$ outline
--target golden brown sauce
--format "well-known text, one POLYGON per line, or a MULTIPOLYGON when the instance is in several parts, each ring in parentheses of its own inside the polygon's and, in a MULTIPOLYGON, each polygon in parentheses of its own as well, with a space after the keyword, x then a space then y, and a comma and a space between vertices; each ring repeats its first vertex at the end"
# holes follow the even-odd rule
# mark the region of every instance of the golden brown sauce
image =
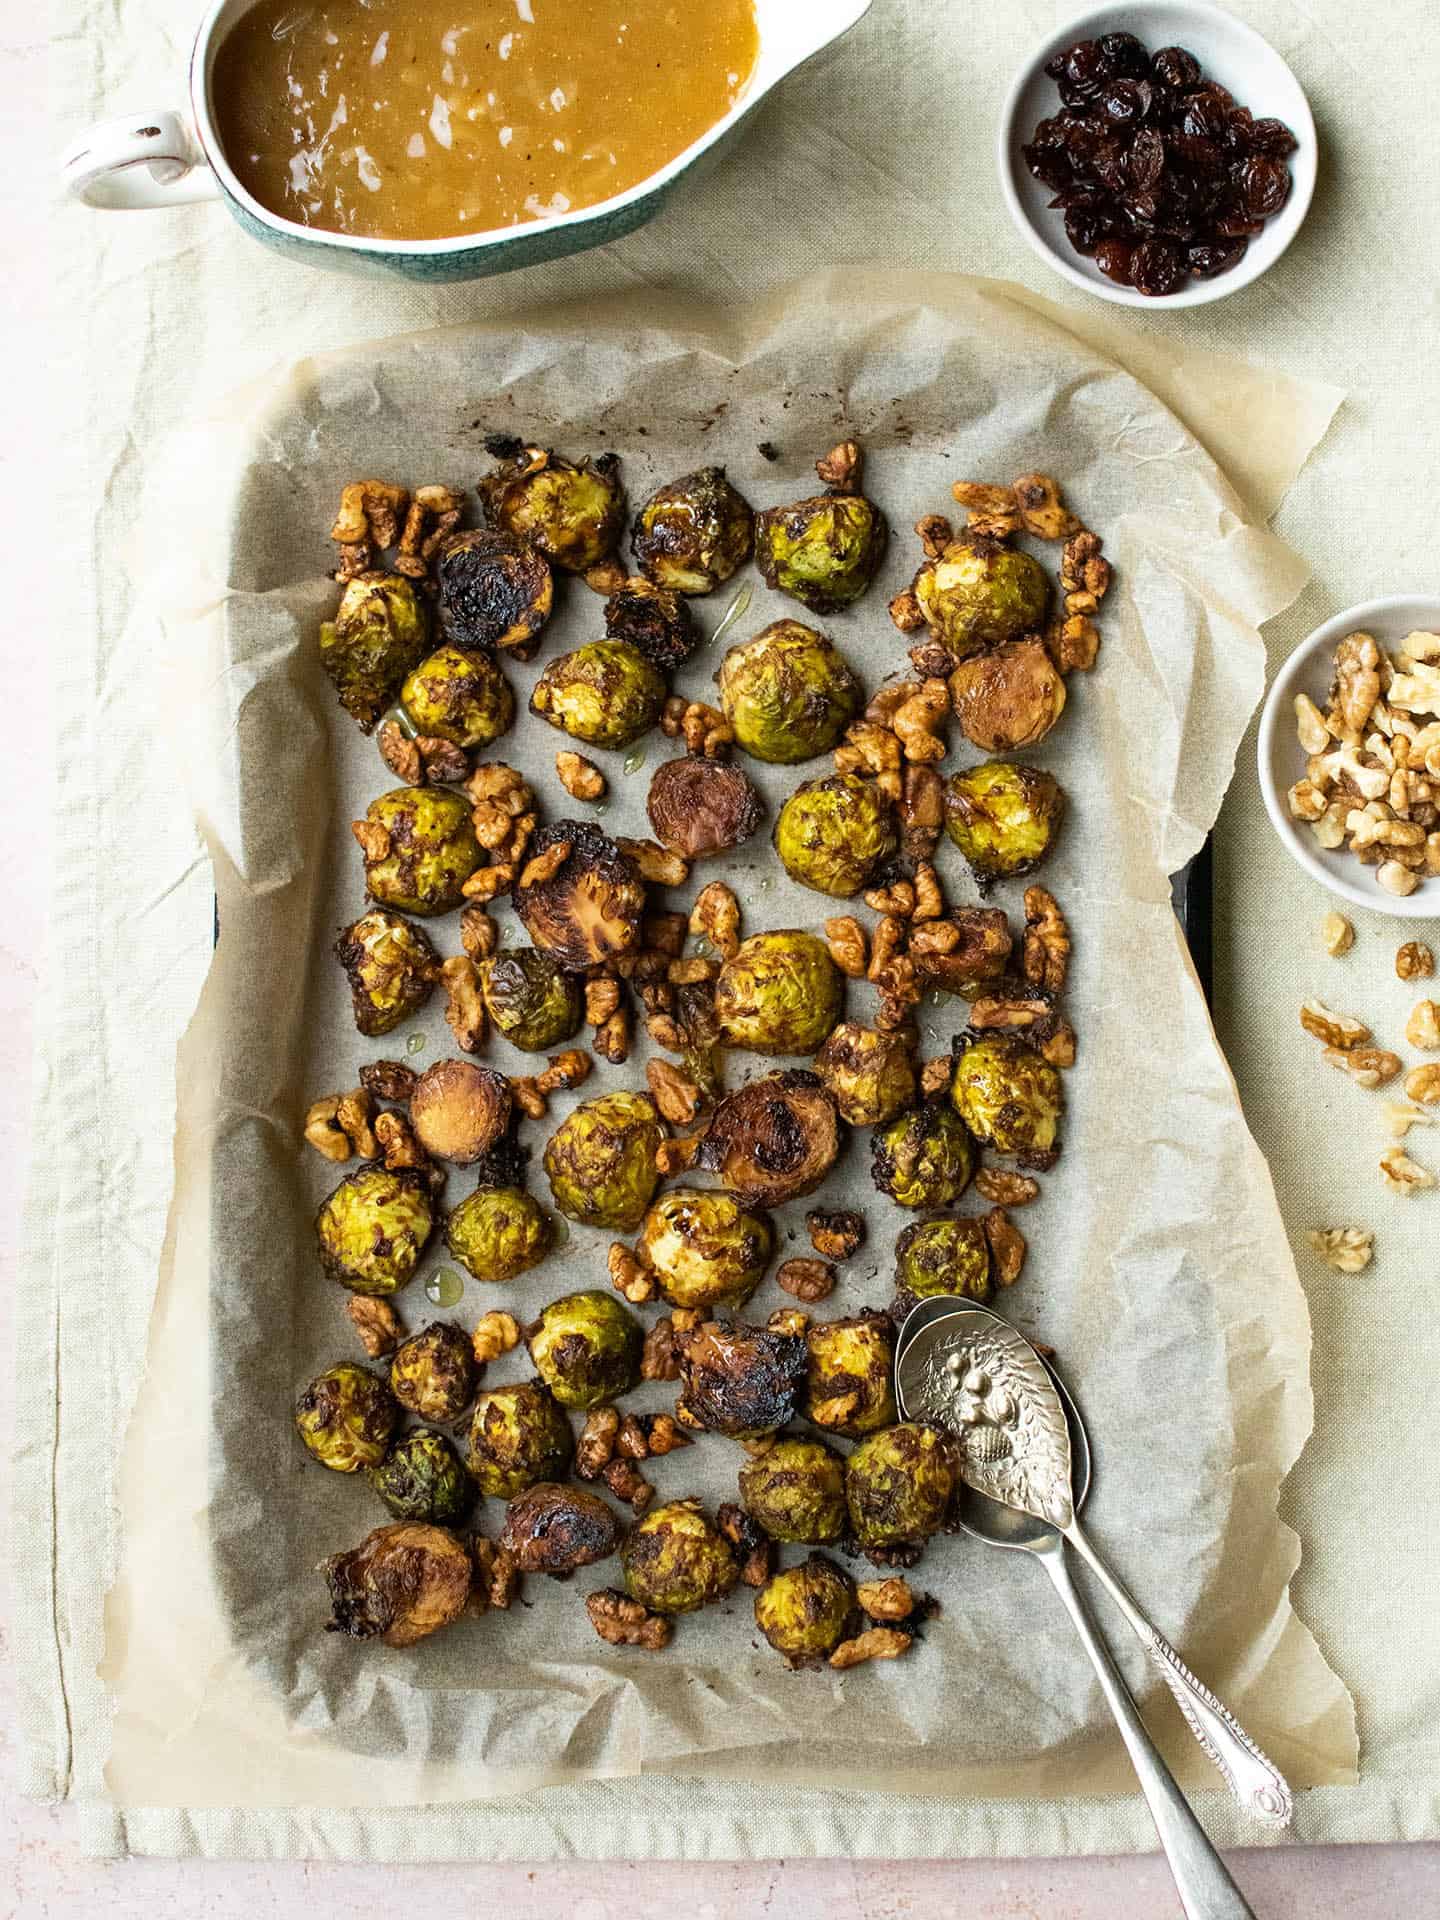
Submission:
POLYGON ((592 205, 647 179, 727 113, 751 75, 759 43, 750 0, 329 0, 263 0, 242 18, 217 50, 212 106, 225 156, 246 188, 266 209, 299 223, 349 234, 397 239, 452 237, 537 220, 592 205))

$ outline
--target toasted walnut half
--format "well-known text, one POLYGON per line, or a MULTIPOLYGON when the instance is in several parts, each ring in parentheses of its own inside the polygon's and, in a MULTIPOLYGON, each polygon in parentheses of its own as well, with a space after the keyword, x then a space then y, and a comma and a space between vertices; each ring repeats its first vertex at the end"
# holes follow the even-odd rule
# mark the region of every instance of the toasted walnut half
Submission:
POLYGON ((1370 1231, 1352 1228, 1311 1229, 1306 1236, 1309 1246, 1332 1268, 1343 1273, 1356 1273, 1368 1266, 1373 1256, 1373 1235, 1370 1231))

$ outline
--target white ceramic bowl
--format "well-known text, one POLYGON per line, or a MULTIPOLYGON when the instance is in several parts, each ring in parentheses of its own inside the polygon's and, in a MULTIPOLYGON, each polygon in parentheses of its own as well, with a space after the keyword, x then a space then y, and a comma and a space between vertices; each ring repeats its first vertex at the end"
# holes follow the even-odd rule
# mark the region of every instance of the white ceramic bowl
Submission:
POLYGON ((1352 607, 1322 625, 1294 650, 1277 674, 1264 704, 1258 736, 1259 777, 1266 807, 1277 833, 1297 863, 1322 885, 1357 906, 1405 919, 1440 919, 1440 876, 1425 877, 1414 893, 1401 899, 1378 887, 1374 868, 1364 867, 1347 849, 1323 850, 1306 823, 1291 818, 1285 798, 1290 787, 1304 776, 1307 757, 1297 738, 1294 705, 1296 694, 1305 693, 1324 711, 1332 676, 1335 647, 1351 632, 1370 632, 1383 647, 1395 648, 1411 631, 1440 631, 1440 597, 1402 596, 1375 600, 1352 607))
POLYGON ((1081 13, 1041 44, 1017 76, 1004 106, 998 129, 997 158, 1002 191, 1012 219, 1024 239, 1047 265, 1080 288, 1111 302, 1150 310, 1192 306, 1221 299, 1256 281, 1284 252, 1302 225, 1313 195, 1317 166, 1317 136, 1306 96, 1286 63, 1254 30, 1232 14, 1191 0, 1151 0, 1151 4, 1109 5, 1081 13), (1073 251, 1065 235, 1063 212, 1047 207, 1053 193, 1029 173, 1021 152, 1039 121, 1060 110, 1058 89, 1042 69, 1052 56, 1077 41, 1121 31, 1135 34, 1152 54, 1164 46, 1183 45, 1197 58, 1206 76, 1225 86, 1257 118, 1278 118, 1288 125, 1300 144, 1289 160, 1293 188, 1284 209, 1268 222, 1237 267, 1211 280, 1190 280, 1177 293, 1151 298, 1107 279, 1091 260, 1073 251))

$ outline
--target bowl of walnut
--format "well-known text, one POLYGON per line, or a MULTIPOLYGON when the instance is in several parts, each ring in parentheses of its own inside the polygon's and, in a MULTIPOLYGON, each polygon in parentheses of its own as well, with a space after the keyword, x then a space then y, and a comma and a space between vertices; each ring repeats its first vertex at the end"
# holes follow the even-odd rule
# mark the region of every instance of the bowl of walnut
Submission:
POLYGON ((1405 918, 1440 918, 1440 598, 1415 596, 1374 600, 1351 608, 1321 626, 1289 656, 1269 690, 1257 740, 1261 786, 1272 823, 1297 862, 1321 884, 1358 906, 1405 918))

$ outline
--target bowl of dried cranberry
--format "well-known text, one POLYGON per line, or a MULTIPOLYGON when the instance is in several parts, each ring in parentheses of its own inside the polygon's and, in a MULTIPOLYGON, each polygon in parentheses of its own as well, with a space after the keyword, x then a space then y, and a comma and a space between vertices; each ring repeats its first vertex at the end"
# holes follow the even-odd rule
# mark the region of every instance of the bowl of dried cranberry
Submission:
POLYGON ((1109 301, 1140 307, 1176 307, 1213 302, 1253 282, 1282 255, 1305 218, 1316 180, 1317 136, 1305 94, 1286 63, 1253 29, 1227 11, 1186 0, 1152 0, 1152 4, 1106 6, 1079 16, 1041 45, 1011 87, 998 130, 998 162, 1004 196, 1017 228, 1035 252, 1068 281, 1109 301))

